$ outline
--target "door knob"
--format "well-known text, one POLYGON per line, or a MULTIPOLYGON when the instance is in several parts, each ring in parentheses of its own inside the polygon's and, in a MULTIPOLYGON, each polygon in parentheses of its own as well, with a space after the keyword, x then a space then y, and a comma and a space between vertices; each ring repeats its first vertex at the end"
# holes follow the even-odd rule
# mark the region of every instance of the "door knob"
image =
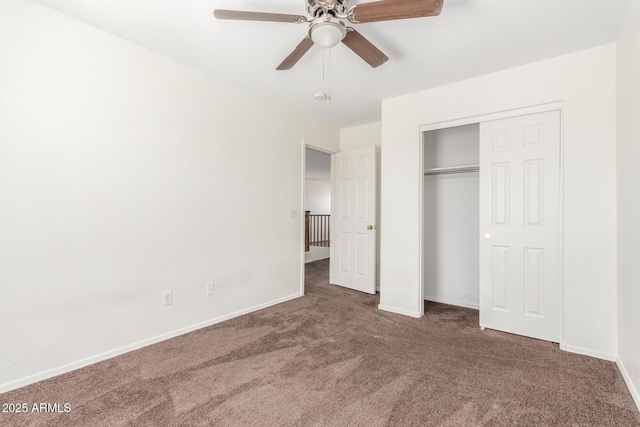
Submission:
POLYGON ((489 233, 484 233, 483 237, 485 238, 483 239, 489 239, 491 238, 491 234, 489 233))
POLYGON ((374 226, 372 225, 368 225, 367 228, 369 230, 373 230, 374 228, 374 226))

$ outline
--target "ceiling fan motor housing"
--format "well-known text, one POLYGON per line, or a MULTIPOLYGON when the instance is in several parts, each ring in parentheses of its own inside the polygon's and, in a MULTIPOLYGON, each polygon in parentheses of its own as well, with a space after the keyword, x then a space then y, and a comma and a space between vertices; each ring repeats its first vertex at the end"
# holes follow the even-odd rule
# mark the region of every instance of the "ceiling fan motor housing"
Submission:
POLYGON ((306 7, 308 12, 312 17, 317 18, 326 15, 337 16, 335 15, 345 16, 347 12, 347 0, 306 0, 307 5, 306 7))

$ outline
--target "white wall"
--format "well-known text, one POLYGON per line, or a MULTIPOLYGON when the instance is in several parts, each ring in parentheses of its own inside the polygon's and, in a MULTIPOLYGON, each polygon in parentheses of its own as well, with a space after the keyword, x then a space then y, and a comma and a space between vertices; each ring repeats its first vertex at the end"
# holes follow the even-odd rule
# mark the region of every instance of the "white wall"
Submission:
POLYGON ((640 1, 634 0, 631 4, 627 18, 619 37, 617 55, 617 88, 618 174, 618 319, 619 363, 638 406, 640 408, 640 224, 640 119, 640 83, 638 79, 640 75, 640 1))
POLYGON ((313 214, 330 214, 331 210, 331 181, 322 181, 307 179, 305 181, 305 205, 304 210, 309 210, 313 214))
POLYGON ((616 308, 616 156, 615 43, 401 97, 382 101, 382 171, 381 238, 382 242, 381 267, 381 307, 419 317, 422 310, 419 283, 419 183, 422 178, 419 163, 420 126, 557 101, 563 101, 564 193, 564 227, 563 340, 566 349, 611 359, 617 354, 616 308))
MULTIPOLYGON (((425 175, 423 184, 424 198, 424 299, 449 304, 473 308, 479 308, 479 172, 437 175, 425 175)), ((479 164, 479 124, 475 124, 425 132, 424 145, 424 169, 455 166, 474 165, 479 164)))
POLYGON ((378 179, 376 191, 377 198, 376 215, 378 219, 377 230, 378 234, 378 238, 376 242, 376 289, 380 290, 380 262, 381 246, 380 231, 381 227, 380 192, 382 176, 381 173, 381 153, 380 149, 381 141, 381 122, 373 123, 347 128, 340 129, 340 151, 345 151, 369 146, 373 145, 376 146, 377 163, 376 168, 378 179))
POLYGON ((172 334, 299 295, 303 214, 289 219, 290 208, 302 210, 302 138, 335 151, 338 147, 338 130, 233 88, 203 74, 27 0, 5 0, 0 3, 0 177, 0 281, 2 292, 0 303, 0 392, 38 379, 95 361, 172 334), (162 307, 160 297, 165 290, 173 290, 173 306, 162 307), (205 297, 205 284, 212 280, 217 284, 215 297, 205 297))
POLYGON ((308 263, 316 261, 330 258, 330 247, 310 246, 310 250, 307 252, 305 252, 305 263, 308 263))
POLYGON ((340 149, 343 151, 360 148, 373 145, 380 146, 381 142, 381 122, 377 122, 368 124, 347 128, 342 128, 340 131, 340 149))

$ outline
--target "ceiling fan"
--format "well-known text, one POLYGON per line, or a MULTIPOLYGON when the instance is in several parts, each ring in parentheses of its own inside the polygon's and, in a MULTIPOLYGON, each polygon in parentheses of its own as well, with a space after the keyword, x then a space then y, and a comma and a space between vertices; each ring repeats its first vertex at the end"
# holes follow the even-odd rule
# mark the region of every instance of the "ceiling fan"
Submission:
POLYGON ((279 22, 300 24, 309 23, 308 31, 305 37, 284 60, 276 70, 290 70, 314 44, 324 48, 331 48, 342 42, 372 67, 378 67, 387 61, 388 57, 352 27, 346 26, 343 20, 347 20, 353 24, 433 16, 439 15, 443 5, 443 0, 382 0, 359 4, 349 7, 346 0, 305 0, 306 8, 311 18, 300 15, 216 9, 213 15, 219 19, 279 22))

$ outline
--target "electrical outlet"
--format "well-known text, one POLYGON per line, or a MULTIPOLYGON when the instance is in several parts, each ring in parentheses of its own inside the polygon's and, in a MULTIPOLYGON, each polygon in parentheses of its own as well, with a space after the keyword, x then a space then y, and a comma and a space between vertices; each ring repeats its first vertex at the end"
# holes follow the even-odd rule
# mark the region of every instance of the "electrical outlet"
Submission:
POLYGON ((206 290, 206 294, 207 296, 211 296, 215 294, 215 283, 211 282, 209 283, 207 283, 206 290))
POLYGON ((172 304, 172 291, 167 291, 163 293, 163 306, 167 306, 172 304))

